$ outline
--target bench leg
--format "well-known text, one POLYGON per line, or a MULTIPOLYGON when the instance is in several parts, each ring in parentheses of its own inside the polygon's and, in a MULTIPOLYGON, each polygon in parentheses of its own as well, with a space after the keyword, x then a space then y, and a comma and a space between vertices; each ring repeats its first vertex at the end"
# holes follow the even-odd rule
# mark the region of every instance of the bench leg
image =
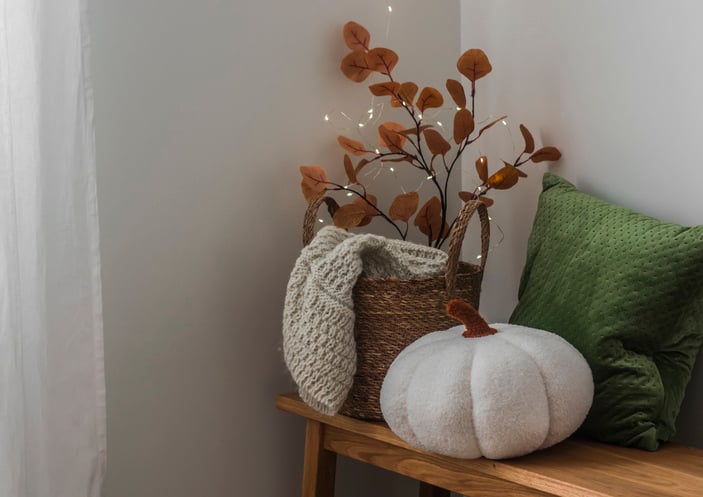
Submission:
POLYGON ((420 482, 419 497, 449 497, 450 493, 449 491, 424 482, 420 482))
POLYGON ((334 497, 336 465, 336 454, 323 448, 324 425, 320 422, 307 419, 302 489, 302 497, 334 497))

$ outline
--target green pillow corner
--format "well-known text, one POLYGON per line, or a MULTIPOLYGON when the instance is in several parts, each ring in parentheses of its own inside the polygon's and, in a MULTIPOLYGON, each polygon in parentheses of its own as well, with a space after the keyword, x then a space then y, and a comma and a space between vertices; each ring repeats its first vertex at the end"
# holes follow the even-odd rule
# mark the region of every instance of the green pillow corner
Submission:
POLYGON ((671 439, 675 433, 675 423, 703 337, 703 226, 689 228, 660 221, 625 208, 613 205, 578 190, 573 184, 548 172, 543 178, 543 188, 528 245, 526 261, 519 289, 519 302, 510 319, 512 323, 548 330, 562 336, 579 350, 590 364, 594 377, 595 391, 593 405, 581 429, 587 436, 606 442, 656 451, 660 442, 671 439))

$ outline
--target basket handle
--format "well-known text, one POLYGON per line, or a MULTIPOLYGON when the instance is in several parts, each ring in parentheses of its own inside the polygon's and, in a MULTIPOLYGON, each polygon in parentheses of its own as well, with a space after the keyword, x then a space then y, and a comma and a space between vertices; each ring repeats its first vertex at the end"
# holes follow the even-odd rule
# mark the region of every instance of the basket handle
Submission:
POLYGON ((309 203, 305 213, 303 225, 303 245, 306 246, 311 242, 315 235, 315 222, 319 208, 326 198, 323 194, 317 196, 309 203))
POLYGON ((488 214, 486 205, 479 200, 470 200, 464 204, 454 224, 451 234, 445 271, 445 288, 449 296, 452 297, 454 293, 456 284, 456 279, 464 237, 470 220, 476 211, 478 211, 481 228, 481 253, 480 268, 482 273, 486 264, 489 249, 490 233, 490 227, 488 214))
MULTIPOLYGON (((481 255, 480 268, 483 273, 489 251, 490 229, 489 220, 486 205, 478 200, 471 200, 464 204, 452 228, 445 271, 445 288, 449 297, 453 296, 456 284, 456 278, 464 237, 470 220, 476 211, 478 211, 481 227, 481 255)), ((319 208, 324 201, 326 197, 321 194, 314 198, 309 204, 305 213, 303 225, 303 243, 306 247, 315 236, 315 222, 319 208)))

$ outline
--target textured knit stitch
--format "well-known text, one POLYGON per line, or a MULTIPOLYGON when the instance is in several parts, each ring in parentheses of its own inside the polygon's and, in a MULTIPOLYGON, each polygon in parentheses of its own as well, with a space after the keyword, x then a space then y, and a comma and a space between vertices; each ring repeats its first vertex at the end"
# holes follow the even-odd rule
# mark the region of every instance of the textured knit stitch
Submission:
POLYGON ((354 313, 352 291, 359 276, 378 278, 393 277, 404 279, 432 277, 443 274, 446 262, 446 253, 440 250, 405 241, 368 234, 355 235, 334 227, 324 227, 309 245, 303 249, 292 271, 288 284, 283 319, 283 346, 285 362, 298 387, 301 398, 311 407, 324 414, 333 415, 341 408, 352 385, 356 366, 356 355, 354 335, 354 313))

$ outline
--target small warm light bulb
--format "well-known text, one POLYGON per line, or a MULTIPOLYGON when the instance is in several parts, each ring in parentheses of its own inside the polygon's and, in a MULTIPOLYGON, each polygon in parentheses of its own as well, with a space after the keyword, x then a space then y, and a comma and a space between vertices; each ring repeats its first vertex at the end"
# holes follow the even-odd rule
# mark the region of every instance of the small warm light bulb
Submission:
POLYGON ((374 112, 373 108, 372 108, 367 111, 369 115, 370 114, 372 116, 373 116, 373 112, 374 112))
POLYGON ((457 111, 461 110, 461 107, 458 107, 457 105, 456 109, 457 111))
POLYGON ((393 172, 396 170, 392 167, 391 167, 388 169, 392 172, 393 172))
POLYGON ((349 192, 345 195, 348 197, 354 196, 353 195, 353 193, 351 192, 349 192))
POLYGON ((505 120, 503 120, 501 121, 503 125, 507 125, 507 121, 505 120))
POLYGON ((324 220, 320 218, 318 220, 319 223, 324 223, 324 220))
POLYGON ((363 128, 365 125, 362 123, 358 123, 358 127, 363 128))
POLYGON ((324 120, 327 121, 331 120, 330 119, 328 114, 325 114, 324 116, 324 120))
POLYGON ((433 176, 430 175, 429 177, 428 175, 426 179, 428 180, 432 180, 433 176))
POLYGON ((379 149, 375 149, 375 153, 378 155, 380 155, 380 153, 379 149))
POLYGON ((437 124, 440 128, 441 127, 443 126, 442 122, 438 121, 437 120, 437 124))
POLYGON ((418 117, 420 120, 424 118, 423 117, 421 113, 420 114, 419 112, 418 117))
POLYGON ((388 5, 388 12, 391 13, 392 13, 392 6, 390 5, 388 5))

